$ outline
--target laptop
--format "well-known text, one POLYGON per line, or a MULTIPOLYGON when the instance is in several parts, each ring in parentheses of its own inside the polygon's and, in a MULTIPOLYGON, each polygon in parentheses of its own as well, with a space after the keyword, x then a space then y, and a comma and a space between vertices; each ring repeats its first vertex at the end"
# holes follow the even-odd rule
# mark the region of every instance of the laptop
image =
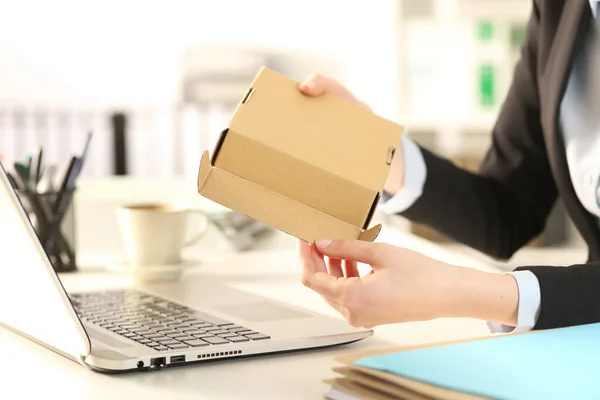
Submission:
POLYGON ((95 371, 106 372, 147 371, 195 363, 202 363, 220 359, 231 360, 242 357, 326 347, 354 342, 372 335, 372 330, 354 328, 341 319, 332 318, 289 304, 276 301, 237 289, 220 279, 203 276, 172 283, 150 284, 103 291, 67 293, 54 270, 7 176, 6 172, 0 163, 0 295, 0 324, 95 371))

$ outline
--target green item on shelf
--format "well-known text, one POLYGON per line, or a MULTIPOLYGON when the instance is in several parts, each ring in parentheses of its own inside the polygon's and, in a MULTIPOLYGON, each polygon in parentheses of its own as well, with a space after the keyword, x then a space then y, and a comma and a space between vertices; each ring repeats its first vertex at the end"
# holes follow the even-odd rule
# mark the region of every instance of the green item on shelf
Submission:
POLYGON ((480 21, 477 25, 477 35, 479 40, 484 41, 489 41, 493 39, 494 33, 494 23, 491 21, 486 21, 480 21))
POLYGON ((481 105, 487 108, 493 107, 495 103, 495 86, 496 72, 494 66, 490 64, 484 64, 479 67, 479 101, 481 105))

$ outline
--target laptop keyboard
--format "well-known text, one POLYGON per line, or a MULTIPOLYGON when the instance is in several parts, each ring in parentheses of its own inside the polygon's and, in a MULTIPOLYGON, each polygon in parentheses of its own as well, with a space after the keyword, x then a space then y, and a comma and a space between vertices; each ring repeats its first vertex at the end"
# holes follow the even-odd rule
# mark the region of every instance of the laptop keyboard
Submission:
POLYGON ((119 290, 115 291, 70 294, 71 301, 76 311, 82 320, 112 331, 127 339, 137 342, 158 351, 162 351, 247 342, 270 339, 267 335, 230 322, 148 294, 131 290, 119 290))

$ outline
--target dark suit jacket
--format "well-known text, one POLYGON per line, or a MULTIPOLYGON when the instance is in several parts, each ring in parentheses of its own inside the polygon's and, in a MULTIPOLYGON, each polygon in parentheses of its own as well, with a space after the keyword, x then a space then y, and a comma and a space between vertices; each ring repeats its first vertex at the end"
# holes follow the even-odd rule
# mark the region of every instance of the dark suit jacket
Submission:
POLYGON ((427 176, 422 196, 403 215, 414 221, 424 223, 457 240, 497 258, 507 258, 542 231, 551 209, 560 195, 574 223, 589 246, 588 264, 564 267, 526 266, 517 269, 530 269, 538 278, 541 290, 541 309, 536 329, 575 325, 600 321, 600 230, 596 221, 584 208, 576 196, 570 178, 558 120, 560 103, 566 88, 574 56, 593 20, 588 0, 535 0, 520 61, 516 67, 512 84, 493 131, 492 144, 477 174, 457 168, 448 161, 422 148, 427 168, 427 176))

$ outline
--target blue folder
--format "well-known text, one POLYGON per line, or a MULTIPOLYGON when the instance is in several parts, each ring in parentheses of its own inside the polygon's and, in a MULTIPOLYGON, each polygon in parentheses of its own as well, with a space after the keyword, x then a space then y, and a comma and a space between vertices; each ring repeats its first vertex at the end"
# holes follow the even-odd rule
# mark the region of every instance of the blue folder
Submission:
POLYGON ((586 325, 514 335, 421 349, 362 358, 353 363, 358 366, 378 370, 452 390, 497 399, 524 399, 528 400, 545 399, 600 399, 600 324, 586 325))

